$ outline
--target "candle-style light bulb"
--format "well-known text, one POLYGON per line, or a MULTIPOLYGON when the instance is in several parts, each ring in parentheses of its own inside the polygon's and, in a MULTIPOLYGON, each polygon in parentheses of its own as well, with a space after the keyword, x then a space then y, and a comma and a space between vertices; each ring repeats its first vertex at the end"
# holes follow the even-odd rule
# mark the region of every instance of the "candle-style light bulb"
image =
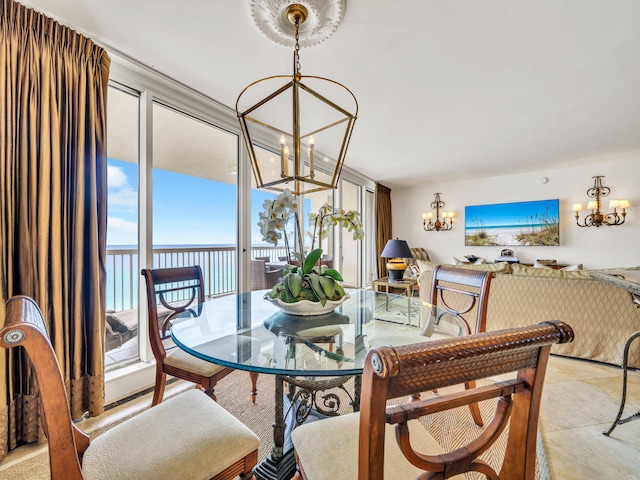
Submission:
POLYGON ((288 176, 288 159, 289 153, 288 148, 286 144, 285 136, 282 135, 280 140, 281 152, 281 177, 285 177, 288 176))
POLYGON ((314 157, 313 159, 314 146, 315 146, 313 137, 311 136, 308 141, 308 150, 309 162, 310 174, 310 178, 314 178, 315 175, 314 170, 314 157))

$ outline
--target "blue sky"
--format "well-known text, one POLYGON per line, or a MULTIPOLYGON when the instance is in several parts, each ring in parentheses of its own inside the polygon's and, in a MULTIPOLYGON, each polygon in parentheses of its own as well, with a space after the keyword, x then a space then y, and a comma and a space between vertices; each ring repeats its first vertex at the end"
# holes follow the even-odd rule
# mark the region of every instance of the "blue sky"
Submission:
POLYGON ((530 219, 535 218, 541 219, 544 218, 558 220, 558 200, 543 200, 537 201, 473 206, 469 206, 465 207, 465 221, 468 226, 478 226, 478 218, 485 227, 530 224, 530 219))
MULTIPOLYGON (((153 233, 154 245, 169 245, 236 244, 236 185, 222 183, 158 169, 153 170, 153 233)), ((107 245, 137 245, 137 182, 138 168, 136 164, 108 158, 108 222, 107 245)), ((265 199, 274 199, 274 192, 259 190, 252 190, 252 244, 264 244, 257 225, 259 213, 265 199)))

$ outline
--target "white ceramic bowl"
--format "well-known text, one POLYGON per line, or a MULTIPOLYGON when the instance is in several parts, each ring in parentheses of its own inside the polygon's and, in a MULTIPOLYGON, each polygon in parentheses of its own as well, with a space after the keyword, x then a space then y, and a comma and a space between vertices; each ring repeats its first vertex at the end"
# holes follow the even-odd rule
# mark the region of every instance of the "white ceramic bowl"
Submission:
POLYGON ((287 303, 278 298, 274 299, 270 298, 267 293, 264 298, 282 310, 283 312, 294 315, 300 315, 309 316, 326 314, 332 311, 349 298, 349 294, 345 294, 339 301, 327 301, 324 306, 319 302, 312 302, 307 300, 303 300, 293 303, 287 303))

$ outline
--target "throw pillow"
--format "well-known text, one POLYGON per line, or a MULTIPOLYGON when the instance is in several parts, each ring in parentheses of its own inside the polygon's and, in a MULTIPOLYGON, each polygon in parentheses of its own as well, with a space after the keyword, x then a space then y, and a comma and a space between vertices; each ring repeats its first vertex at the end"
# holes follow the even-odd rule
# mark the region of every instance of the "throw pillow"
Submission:
POLYGON ((471 263, 468 261, 463 261, 457 258, 458 257, 453 257, 452 261, 452 265, 457 266, 458 266, 481 265, 486 263, 484 259, 482 258, 478 258, 475 262, 471 263))
POLYGON ((498 273, 508 274, 511 273, 511 266, 509 262, 496 262, 498 263, 468 264, 458 265, 460 268, 485 271, 490 271, 498 273))
POLYGON ((579 271, 583 269, 583 265, 581 264, 578 264, 574 265, 569 265, 565 267, 562 268, 562 270, 567 271, 579 271))
POLYGON ((541 263, 537 261, 536 261, 533 266, 533 268, 550 269, 552 269, 553 268, 545 264, 541 263))
POLYGON ((580 279, 591 278, 587 271, 579 270, 565 270, 546 268, 536 268, 529 266, 519 264, 515 264, 511 265, 512 269, 512 274, 518 276, 546 277, 553 278, 576 278, 580 279))
POLYGON ((420 259, 416 259, 416 263, 419 269, 419 272, 428 271, 433 271, 435 267, 440 264, 420 259))

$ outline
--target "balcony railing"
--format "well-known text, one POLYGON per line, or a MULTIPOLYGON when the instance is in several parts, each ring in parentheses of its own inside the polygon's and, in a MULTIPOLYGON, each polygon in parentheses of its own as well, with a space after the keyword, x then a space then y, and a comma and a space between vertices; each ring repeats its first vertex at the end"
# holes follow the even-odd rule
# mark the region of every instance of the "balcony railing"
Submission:
MULTIPOLYGON (((160 268, 198 265, 202 268, 206 296, 215 296, 236 292, 236 279, 237 251, 235 246, 189 247, 181 246, 153 248, 153 268, 160 268)), ((131 248, 108 248, 106 261, 107 295, 106 302, 107 310, 119 311, 136 309, 138 304, 137 296, 139 281, 141 277, 137 249, 131 248)), ((277 261, 279 256, 287 255, 284 247, 252 246, 252 258, 263 256, 269 256, 272 261, 277 261)))

